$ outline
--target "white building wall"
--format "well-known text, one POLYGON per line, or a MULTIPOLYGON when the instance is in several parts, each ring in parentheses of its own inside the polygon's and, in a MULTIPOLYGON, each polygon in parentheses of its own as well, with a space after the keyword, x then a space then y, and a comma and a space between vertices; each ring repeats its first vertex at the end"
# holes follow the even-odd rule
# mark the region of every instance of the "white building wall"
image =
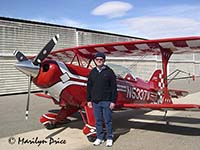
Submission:
MULTIPOLYGON (((59 34, 60 38, 58 43, 54 49, 60 49, 82 45, 89 44, 111 42, 122 41, 126 41, 135 39, 134 37, 122 36, 123 35, 111 34, 107 33, 81 29, 70 27, 49 24, 43 23, 34 22, 22 20, 14 19, 0 17, 0 95, 15 93, 27 92, 28 78, 22 73, 15 69, 14 65, 17 61, 13 55, 13 50, 19 50, 23 52, 26 56, 30 56, 37 55, 39 52, 46 44, 51 38, 57 34, 59 34)), ((32 91, 36 91, 40 89, 33 85, 32 86, 32 91)))

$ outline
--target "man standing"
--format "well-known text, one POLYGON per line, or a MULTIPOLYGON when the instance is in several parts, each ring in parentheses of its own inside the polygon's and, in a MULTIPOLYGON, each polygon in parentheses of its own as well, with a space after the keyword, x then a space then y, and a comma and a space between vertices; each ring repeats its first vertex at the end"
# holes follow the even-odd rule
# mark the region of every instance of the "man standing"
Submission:
POLYGON ((112 123, 112 110, 115 106, 115 104, 117 97, 117 92, 116 77, 112 69, 105 65, 104 66, 105 60, 105 54, 100 52, 98 52, 95 56, 94 60, 96 64, 96 67, 92 69, 89 75, 87 85, 87 104, 89 108, 94 108, 94 114, 96 122, 96 124, 97 138, 93 144, 95 146, 99 145, 103 142, 104 134, 103 129, 103 125, 105 122, 106 132, 106 137, 107 141, 106 146, 112 146, 113 142, 112 123))

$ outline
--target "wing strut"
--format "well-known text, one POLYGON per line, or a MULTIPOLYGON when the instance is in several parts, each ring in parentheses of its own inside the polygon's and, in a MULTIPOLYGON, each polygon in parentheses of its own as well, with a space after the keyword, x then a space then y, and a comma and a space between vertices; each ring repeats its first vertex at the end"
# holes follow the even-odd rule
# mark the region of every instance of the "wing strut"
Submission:
POLYGON ((164 94, 162 99, 162 103, 166 103, 171 104, 173 103, 169 94, 168 87, 167 72, 167 67, 169 59, 173 52, 169 49, 165 49, 161 48, 162 59, 163 75, 163 82, 164 86, 163 90, 164 94))

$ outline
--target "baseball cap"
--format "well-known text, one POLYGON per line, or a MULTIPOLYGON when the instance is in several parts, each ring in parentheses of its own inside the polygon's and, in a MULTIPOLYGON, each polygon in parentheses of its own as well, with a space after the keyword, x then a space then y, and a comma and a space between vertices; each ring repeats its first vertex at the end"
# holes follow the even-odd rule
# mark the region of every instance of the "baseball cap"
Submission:
POLYGON ((104 60, 106 58, 105 54, 102 52, 97 52, 95 56, 95 58, 98 57, 102 57, 104 60))

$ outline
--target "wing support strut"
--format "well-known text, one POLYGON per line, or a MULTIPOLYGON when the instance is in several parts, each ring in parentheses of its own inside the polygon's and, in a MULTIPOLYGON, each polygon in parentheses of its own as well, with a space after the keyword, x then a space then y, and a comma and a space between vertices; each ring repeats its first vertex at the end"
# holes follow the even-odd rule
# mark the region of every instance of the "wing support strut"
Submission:
POLYGON ((73 63, 81 67, 88 68, 90 67, 93 68, 91 65, 92 59, 88 59, 88 60, 83 57, 77 53, 76 52, 70 63, 70 64, 74 64, 73 63))
POLYGON ((172 56, 172 51, 169 49, 165 49, 161 48, 162 60, 163 73, 164 85, 163 91, 164 93, 162 101, 163 105, 165 103, 172 104, 172 102, 171 98, 169 94, 168 87, 167 72, 167 68, 168 62, 170 58, 171 54, 172 56))

